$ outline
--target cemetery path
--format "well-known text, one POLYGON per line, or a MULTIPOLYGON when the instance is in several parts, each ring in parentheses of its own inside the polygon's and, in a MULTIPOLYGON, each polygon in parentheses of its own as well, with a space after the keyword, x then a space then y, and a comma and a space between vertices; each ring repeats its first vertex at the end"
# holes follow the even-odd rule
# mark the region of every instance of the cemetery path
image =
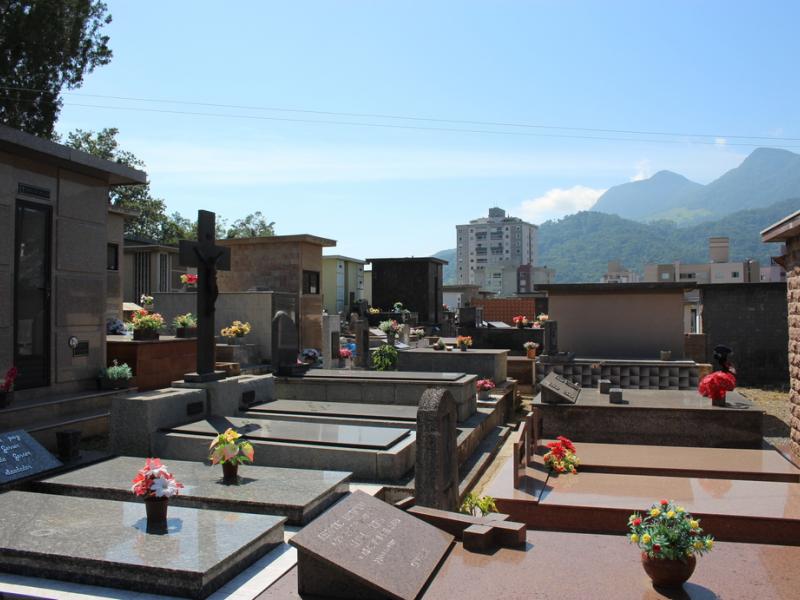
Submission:
POLYGON ((737 391, 755 404, 759 408, 765 411, 765 416, 763 424, 763 435, 766 441, 777 447, 788 442, 789 435, 789 425, 791 417, 788 392, 776 389, 766 389, 737 387, 737 391))

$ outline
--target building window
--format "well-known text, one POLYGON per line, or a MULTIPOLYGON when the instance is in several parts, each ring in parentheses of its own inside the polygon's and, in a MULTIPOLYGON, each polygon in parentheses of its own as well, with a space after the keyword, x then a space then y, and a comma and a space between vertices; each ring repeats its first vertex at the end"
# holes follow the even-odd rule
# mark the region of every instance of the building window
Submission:
POLYGON ((119 269, 119 248, 118 244, 107 243, 107 270, 118 271, 119 269))
POLYGON ((739 278, 739 272, 737 271, 735 271, 731 273, 732 278, 739 278))
POLYGON ((670 278, 670 274, 667 272, 662 272, 660 276, 661 280, 669 280, 670 278))
POLYGON ((319 294, 319 272, 309 271, 303 271, 303 294, 319 294))

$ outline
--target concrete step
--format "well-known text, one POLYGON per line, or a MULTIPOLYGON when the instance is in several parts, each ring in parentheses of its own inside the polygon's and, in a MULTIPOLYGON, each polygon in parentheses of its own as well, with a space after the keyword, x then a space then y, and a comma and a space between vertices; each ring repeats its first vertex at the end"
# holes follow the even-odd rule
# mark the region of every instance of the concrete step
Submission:
POLYGON ((463 498, 475 485, 491 463, 510 434, 511 428, 507 426, 497 426, 483 439, 481 443, 466 462, 459 467, 459 497, 463 498))
POLYGON ((80 430, 82 439, 96 436, 107 435, 109 431, 110 411, 106 410, 89 410, 63 418, 54 418, 46 420, 42 420, 31 426, 17 429, 24 429, 47 449, 55 453, 57 449, 56 432, 63 430, 80 430))
POLYGON ((31 430, 37 427, 42 423, 57 420, 67 421, 92 413, 109 412, 111 405, 111 399, 114 395, 124 393, 116 389, 106 391, 95 391, 59 396, 52 396, 43 400, 16 402, 11 406, 0 411, 0 432, 19 429, 31 430))

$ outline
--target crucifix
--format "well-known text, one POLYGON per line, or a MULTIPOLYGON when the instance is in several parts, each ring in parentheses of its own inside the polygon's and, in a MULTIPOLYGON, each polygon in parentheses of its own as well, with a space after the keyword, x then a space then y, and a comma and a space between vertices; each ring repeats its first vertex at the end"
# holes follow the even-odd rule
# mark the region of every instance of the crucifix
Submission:
POLYGON ((202 382, 219 380, 225 377, 224 371, 215 371, 215 303, 218 296, 217 277, 217 270, 230 270, 230 248, 215 245, 215 213, 203 210, 198 210, 197 242, 183 240, 179 241, 179 257, 181 266, 196 267, 198 271, 197 292, 197 369, 195 373, 186 374, 184 378, 186 382, 202 382))

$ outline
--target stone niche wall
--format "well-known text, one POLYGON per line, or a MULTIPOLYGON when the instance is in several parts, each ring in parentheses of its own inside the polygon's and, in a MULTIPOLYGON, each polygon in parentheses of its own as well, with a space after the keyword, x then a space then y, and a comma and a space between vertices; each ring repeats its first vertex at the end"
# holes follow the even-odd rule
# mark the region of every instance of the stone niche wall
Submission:
POLYGON ((513 317, 520 315, 527 316, 530 320, 540 313, 548 313, 547 298, 500 298, 496 299, 476 299, 470 304, 473 306, 479 306, 483 307, 483 317, 485 321, 501 321, 513 326, 513 317))
POLYGON ((800 237, 794 237, 787 242, 787 249, 788 255, 787 262, 788 334, 789 340, 788 353, 790 384, 790 399, 791 418, 790 445, 792 452, 800 458, 800 237))
POLYGON ((737 380, 740 385, 752 386, 767 385, 784 385, 788 378, 788 349, 785 341, 788 335, 787 306, 787 292, 785 283, 752 283, 748 284, 718 284, 702 286, 702 317, 706 346, 706 355, 711 361, 714 346, 721 344, 731 347, 734 352, 732 359, 737 369, 737 380))

